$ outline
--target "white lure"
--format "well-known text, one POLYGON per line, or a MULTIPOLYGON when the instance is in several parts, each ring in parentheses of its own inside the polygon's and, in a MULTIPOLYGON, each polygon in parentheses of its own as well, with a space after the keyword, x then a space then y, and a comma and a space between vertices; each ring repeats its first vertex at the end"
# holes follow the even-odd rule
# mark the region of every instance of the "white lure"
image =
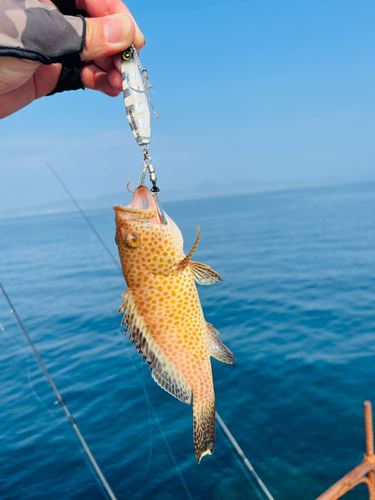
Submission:
POLYGON ((129 124, 136 141, 139 146, 148 146, 151 141, 151 124, 149 104, 152 106, 148 93, 148 89, 152 88, 148 77, 147 70, 142 68, 137 51, 133 45, 122 53, 121 58, 122 83, 126 113, 129 124))

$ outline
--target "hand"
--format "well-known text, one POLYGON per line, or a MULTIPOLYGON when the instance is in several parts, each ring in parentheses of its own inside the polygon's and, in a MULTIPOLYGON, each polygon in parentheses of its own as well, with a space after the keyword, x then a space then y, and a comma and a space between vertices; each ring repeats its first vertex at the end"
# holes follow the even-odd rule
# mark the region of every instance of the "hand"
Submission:
MULTIPOLYGON (((86 32, 85 47, 81 55, 81 60, 85 63, 81 70, 81 78, 85 88, 101 91, 110 96, 118 96, 122 89, 122 82, 120 70, 120 53, 132 44, 139 50, 145 45, 144 37, 126 6, 119 0, 76 0, 77 9, 85 11, 90 17, 86 18, 86 32)), ((44 65, 38 62, 8 57, 0 57, 0 118, 4 118, 26 106, 35 100, 48 94, 55 88, 61 72, 62 64, 44 65)), ((44 0, 44 3, 53 4, 50 0, 44 0)))
POLYGON ((81 71, 81 78, 86 88, 99 90, 108 95, 116 97, 122 90, 122 80, 120 66, 120 53, 132 44, 139 50, 145 45, 146 41, 129 10, 121 0, 76 0, 77 9, 87 12, 91 18, 86 19, 87 28, 85 48, 81 56, 82 61, 88 62, 81 71))

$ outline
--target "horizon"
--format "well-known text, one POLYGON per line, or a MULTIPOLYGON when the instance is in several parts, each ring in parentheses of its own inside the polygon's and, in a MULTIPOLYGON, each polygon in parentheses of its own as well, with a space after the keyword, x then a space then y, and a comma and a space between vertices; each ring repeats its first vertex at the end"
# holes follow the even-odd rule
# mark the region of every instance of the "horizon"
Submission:
MULTIPOLYGON (((152 119, 152 140, 150 151, 162 192, 183 188, 189 190, 204 182, 238 183, 313 183, 324 177, 374 177, 375 146, 372 138, 375 124, 374 67, 373 62, 375 35, 372 25, 375 9, 373 2, 365 1, 355 5, 347 1, 316 2, 312 5, 289 0, 281 5, 275 1, 264 4, 236 0, 230 4, 210 1, 203 4, 195 0, 187 6, 166 2, 156 5, 149 0, 127 3, 147 39, 147 44, 140 54, 141 62, 148 70, 155 92, 153 100, 160 119, 152 119)), ((39 203, 51 203, 62 198, 60 188, 51 176, 46 175, 45 161, 52 164, 78 199, 91 198, 118 192, 120 184, 125 192, 128 177, 139 178, 142 168, 142 156, 127 123, 122 96, 112 99, 94 91, 76 91, 43 98, 0 122, 0 212, 18 209, 26 210, 39 203)))
MULTIPOLYGON (((163 204, 205 200, 215 198, 225 198, 237 196, 258 195, 292 191, 341 187, 375 183, 375 178, 367 179, 345 178, 338 179, 322 179, 319 181, 307 183, 300 181, 288 183, 271 184, 263 183, 256 183, 256 185, 264 187, 241 189, 236 192, 232 191, 227 192, 211 191, 220 187, 227 188, 226 184, 211 186, 209 190, 202 190, 194 194, 192 189, 186 193, 180 192, 185 196, 171 196, 171 191, 165 193, 167 196, 161 200, 163 204)), ((27 217, 34 217, 65 214, 70 214, 79 213, 68 196, 66 196, 53 202, 47 202, 28 207, 27 209, 11 210, 0 212, 0 221, 4 221, 27 217)), ((93 212, 111 209, 118 204, 114 198, 124 196, 128 198, 127 202, 131 202, 131 196, 128 191, 124 193, 116 192, 88 198, 77 199, 73 196, 84 212, 93 212)))

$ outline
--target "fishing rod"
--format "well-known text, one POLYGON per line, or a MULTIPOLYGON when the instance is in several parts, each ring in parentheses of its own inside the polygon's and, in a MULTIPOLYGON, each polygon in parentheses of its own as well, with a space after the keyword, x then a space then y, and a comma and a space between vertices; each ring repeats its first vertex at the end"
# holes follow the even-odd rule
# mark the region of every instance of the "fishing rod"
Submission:
POLYGON ((220 416, 217 411, 215 413, 216 419, 224 432, 235 449, 238 454, 242 459, 249 470, 253 475, 255 479, 269 500, 275 500, 265 485, 256 472, 254 468, 250 462, 247 458, 237 442, 220 416))
MULTIPOLYGON (((275 500, 265 485, 256 472, 254 468, 244 453, 218 413, 219 412, 215 412, 216 420, 238 454, 244 462, 246 466, 253 476, 268 500, 275 500)), ((108 247, 82 209, 64 182, 49 162, 47 162, 47 165, 50 170, 73 202, 75 206, 86 222, 104 248, 107 253, 110 254, 111 259, 115 264, 122 274, 122 271, 120 265, 108 247)), ((185 490, 186 492, 187 486, 180 471, 180 478, 183 482, 185 490)), ((174 463, 176 464, 173 454, 168 444, 169 449, 172 454, 174 463)), ((154 408, 152 407, 155 414, 156 415, 154 408)))
POLYGON ((11 313, 13 314, 26 339, 30 346, 38 363, 57 397, 57 401, 62 407, 65 413, 93 468, 107 495, 110 500, 117 500, 105 477, 90 450, 90 449, 82 435, 79 429, 54 382, 33 342, 11 301, 3 286, 0 281, 0 288, 10 308, 11 313))

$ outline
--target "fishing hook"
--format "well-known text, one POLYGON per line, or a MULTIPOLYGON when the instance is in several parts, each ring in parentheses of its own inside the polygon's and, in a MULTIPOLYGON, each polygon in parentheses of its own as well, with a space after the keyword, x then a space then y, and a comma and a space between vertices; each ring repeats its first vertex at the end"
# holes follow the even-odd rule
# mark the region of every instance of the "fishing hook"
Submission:
POLYGON ((140 87, 133 87, 130 83, 130 77, 128 73, 126 76, 126 80, 129 87, 131 89, 135 92, 139 93, 143 93, 147 94, 147 88, 146 90, 145 85, 143 85, 143 89, 140 87))
POLYGON ((129 186, 130 186, 130 177, 129 177, 127 185, 127 189, 130 193, 134 194, 135 192, 136 191, 132 191, 129 186))

